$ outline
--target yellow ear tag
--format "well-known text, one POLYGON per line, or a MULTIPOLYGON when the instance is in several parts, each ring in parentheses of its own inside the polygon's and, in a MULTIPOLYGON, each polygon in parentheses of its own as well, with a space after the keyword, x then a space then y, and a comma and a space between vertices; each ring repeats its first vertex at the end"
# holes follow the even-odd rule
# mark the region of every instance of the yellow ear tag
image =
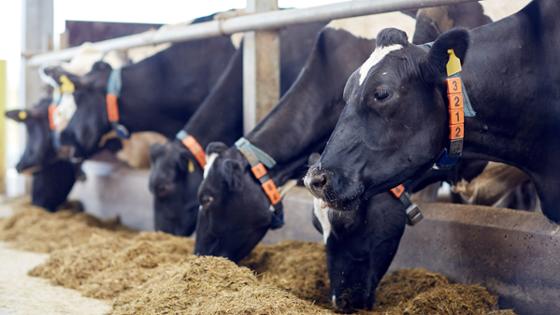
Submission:
POLYGON ((60 83, 61 83, 60 90, 61 93, 72 93, 75 91, 75 87, 74 85, 69 78, 65 75, 61 75, 59 79, 60 83))
POLYGON ((26 111, 19 111, 18 116, 19 119, 22 120, 22 121, 27 119, 28 115, 26 111))
POLYGON ((446 66, 448 76, 451 76, 457 73, 461 72, 462 68, 460 59, 456 56, 454 50, 452 49, 448 49, 449 60, 446 66))
POLYGON ((190 160, 188 160, 188 171, 189 173, 193 173, 195 170, 195 168, 193 162, 190 160))

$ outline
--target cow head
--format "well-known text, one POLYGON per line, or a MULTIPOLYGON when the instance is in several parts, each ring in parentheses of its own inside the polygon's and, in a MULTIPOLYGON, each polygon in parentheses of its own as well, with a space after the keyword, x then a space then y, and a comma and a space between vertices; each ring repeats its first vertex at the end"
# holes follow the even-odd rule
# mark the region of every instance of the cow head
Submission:
POLYGON ((373 197, 363 205, 352 211, 342 211, 333 209, 320 199, 314 199, 313 219, 315 227, 322 233, 326 246, 327 262, 333 305, 337 311, 347 313, 357 309, 371 309, 375 302, 375 291, 379 282, 387 270, 395 255, 406 224, 406 215, 402 204, 389 193, 383 193, 373 197))
POLYGON ((198 210, 199 206, 197 196, 198 188, 203 176, 201 167, 197 163, 195 158, 178 140, 164 145, 160 144, 156 144, 152 146, 150 151, 151 159, 151 170, 149 182, 149 188, 154 196, 155 228, 158 230, 177 235, 188 236, 194 232, 196 225, 198 210))
POLYGON ((404 32, 394 29, 384 29, 377 36, 377 47, 370 57, 348 80, 344 93, 346 105, 319 161, 310 170, 305 181, 307 186, 315 196, 321 198, 334 208, 348 210, 358 207, 358 200, 387 190, 410 178, 417 176, 432 166, 448 141, 448 112, 446 104, 444 82, 449 49, 453 49, 460 59, 464 60, 469 40, 468 32, 460 29, 453 30, 440 36, 430 49, 409 44, 404 32))
POLYGON ((196 234, 195 253, 199 255, 205 255, 222 256, 236 262, 247 256, 263 237, 269 229, 279 227, 271 209, 270 203, 259 184, 250 171, 250 165, 236 148, 228 149, 223 143, 211 143, 207 149, 208 160, 205 171, 205 177, 199 189, 199 195, 200 209, 196 234))
POLYGON ((55 80, 59 81, 61 76, 65 76, 74 84, 74 92, 71 94, 72 100, 76 105, 76 109, 69 121, 60 134, 60 145, 67 146, 73 147, 74 157, 89 157, 98 150, 98 147, 103 135, 110 131, 111 127, 107 118, 105 99, 108 78, 112 70, 111 65, 101 61, 94 64, 90 72, 83 76, 76 76, 69 73, 59 67, 48 69, 44 72, 55 80))
POLYGON ((424 8, 418 10, 415 17, 416 21, 414 36, 412 42, 416 44, 421 44, 433 41, 442 33, 448 31, 454 27, 464 27, 470 29, 492 22, 490 18, 484 14, 484 10, 481 4, 477 2, 470 2, 468 3, 461 3, 452 5, 424 8))
POLYGON ((27 140, 24 152, 16 166, 17 172, 31 172, 37 170, 46 163, 56 158, 56 154, 53 145, 53 141, 52 134, 49 127, 48 108, 52 101, 51 97, 44 97, 33 108, 25 110, 10 110, 5 113, 6 117, 25 125, 27 134, 27 140))

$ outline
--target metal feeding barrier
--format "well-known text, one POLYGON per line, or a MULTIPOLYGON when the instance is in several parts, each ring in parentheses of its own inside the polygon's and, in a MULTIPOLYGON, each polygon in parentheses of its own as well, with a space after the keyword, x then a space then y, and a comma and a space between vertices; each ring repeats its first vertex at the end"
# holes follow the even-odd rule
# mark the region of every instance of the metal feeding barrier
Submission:
MULTIPOLYGON (((102 53, 114 50, 124 50, 136 47, 172 42, 186 41, 231 34, 245 32, 244 47, 244 129, 247 133, 274 105, 280 96, 279 87, 279 45, 275 29, 288 25, 329 20, 427 7, 478 1, 476 0, 369 0, 351 1, 300 9, 277 10, 277 0, 248 0, 245 15, 173 28, 154 31, 97 42, 91 46, 102 53)), ((32 55, 28 56, 27 66, 36 66, 69 59, 79 53, 79 48, 70 48, 62 50, 32 55)))

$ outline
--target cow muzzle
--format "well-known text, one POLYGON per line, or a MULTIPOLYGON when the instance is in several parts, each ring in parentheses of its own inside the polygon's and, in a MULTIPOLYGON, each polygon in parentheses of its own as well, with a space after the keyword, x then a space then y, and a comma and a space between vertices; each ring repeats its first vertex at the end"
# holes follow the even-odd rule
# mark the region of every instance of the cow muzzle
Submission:
POLYGON ((321 199, 325 199, 325 191, 330 181, 330 175, 326 171, 321 169, 317 167, 312 167, 308 172, 304 178, 304 184, 309 191, 316 197, 321 199))

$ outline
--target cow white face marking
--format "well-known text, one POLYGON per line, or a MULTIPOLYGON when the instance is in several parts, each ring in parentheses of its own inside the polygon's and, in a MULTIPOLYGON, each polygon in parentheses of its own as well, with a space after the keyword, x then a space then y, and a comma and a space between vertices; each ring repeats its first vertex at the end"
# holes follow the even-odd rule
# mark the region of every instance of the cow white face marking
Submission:
POLYGON ((316 198, 314 197, 313 201, 314 209, 314 213, 316 217, 321 225, 321 227, 323 234, 323 238, 325 245, 332 230, 331 224, 328 217, 328 213, 329 209, 330 209, 322 199, 316 198))
POLYGON ((65 129, 72 118, 77 109, 77 106, 74 97, 72 93, 63 93, 61 96, 60 103, 57 105, 53 115, 53 119, 56 131, 61 131, 65 129))
POLYGON ((204 168, 203 177, 204 178, 206 178, 208 173, 212 166, 218 156, 218 154, 217 153, 213 153, 208 156, 207 162, 204 168))
POLYGON ((403 48, 403 46, 399 44, 396 44, 388 46, 384 46, 376 48, 370 56, 359 69, 359 85, 362 85, 365 79, 371 68, 377 64, 388 54, 393 51, 399 50, 403 48))

